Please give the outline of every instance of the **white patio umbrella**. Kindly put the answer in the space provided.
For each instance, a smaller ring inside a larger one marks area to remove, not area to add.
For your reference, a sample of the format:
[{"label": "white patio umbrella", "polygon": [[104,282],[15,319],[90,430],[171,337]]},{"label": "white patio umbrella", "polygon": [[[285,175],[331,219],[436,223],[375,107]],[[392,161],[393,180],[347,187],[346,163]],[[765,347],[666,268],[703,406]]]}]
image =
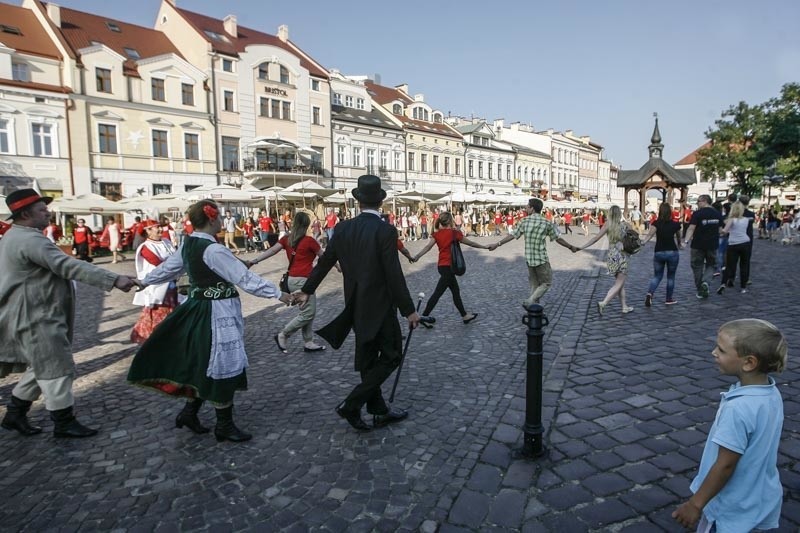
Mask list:
[{"label": "white patio umbrella", "polygon": [[141,211],[151,216],[155,213],[157,215],[167,212],[173,212],[183,213],[191,206],[193,202],[184,198],[179,197],[173,193],[164,193],[150,197],[144,196],[127,198],[118,202],[119,205],[124,207],[129,211]]},{"label": "white patio umbrella", "polygon": [[5,202],[6,196],[2,195],[0,195],[0,219],[6,219],[11,213],[7,206]]},{"label": "white patio umbrella", "polygon": [[310,192],[315,193],[317,196],[324,197],[331,195],[337,192],[336,190],[325,187],[311,180],[306,180],[292,184],[283,190],[292,192],[296,191],[305,193]]},{"label": "white patio umbrella", "polygon": [[120,206],[118,202],[114,202],[100,195],[89,193],[72,197],[63,197],[55,200],[50,204],[50,209],[61,214],[101,214],[106,213],[110,214],[119,213],[123,213],[127,210],[124,206]]},{"label": "white patio umbrella", "polygon": [[344,194],[337,192],[324,198],[323,202],[327,204],[346,204],[352,196],[348,193]]}]

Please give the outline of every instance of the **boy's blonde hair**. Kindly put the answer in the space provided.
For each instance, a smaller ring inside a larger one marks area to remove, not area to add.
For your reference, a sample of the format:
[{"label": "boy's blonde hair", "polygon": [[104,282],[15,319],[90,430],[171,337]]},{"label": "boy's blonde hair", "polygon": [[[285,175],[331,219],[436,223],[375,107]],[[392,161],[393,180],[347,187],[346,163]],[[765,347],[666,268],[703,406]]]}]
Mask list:
[{"label": "boy's blonde hair", "polygon": [[776,326],[764,320],[750,318],[730,321],[720,326],[720,332],[724,332],[732,337],[734,347],[739,357],[750,355],[756,356],[759,362],[757,370],[762,373],[781,372],[785,367],[787,358],[788,346],[786,339]]}]

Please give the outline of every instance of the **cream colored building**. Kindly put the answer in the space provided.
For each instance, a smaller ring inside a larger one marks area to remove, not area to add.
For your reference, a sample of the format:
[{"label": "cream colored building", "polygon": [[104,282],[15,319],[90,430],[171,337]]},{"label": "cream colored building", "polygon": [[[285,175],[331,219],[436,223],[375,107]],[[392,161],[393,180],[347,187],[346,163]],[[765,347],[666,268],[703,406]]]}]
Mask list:
[{"label": "cream colored building", "polygon": [[187,60],[207,75],[213,114],[216,118],[216,150],[221,180],[239,182],[243,176],[259,186],[285,185],[309,178],[331,180],[331,162],[330,85],[327,71],[290,40],[288,26],[280,26],[276,36],[238,25],[237,16],[229,15],[221,20],[178,8],[174,0],[163,0],[156,19],[155,28],[169,36]]},{"label": "cream colored building", "polygon": [[515,175],[516,152],[510,145],[497,139],[493,128],[482,119],[468,119],[460,117],[448,117],[447,121],[463,136],[466,147],[465,154],[465,179],[468,192],[486,192],[492,194],[509,194],[522,192],[522,183]]},{"label": "cream colored building", "polygon": [[333,133],[334,160],[333,164],[334,176],[332,186],[337,189],[350,190],[356,186],[358,177],[366,173],[380,176],[384,185],[398,192],[406,189],[405,156],[405,134],[402,122],[379,104],[374,102],[365,85],[366,77],[346,77],[335,70],[331,72],[332,110],[331,121]]},{"label": "cream colored building", "polygon": [[61,83],[65,58],[37,17],[38,6],[19,7],[3,4],[0,28],[0,191],[6,194],[18,188],[38,187],[44,194],[55,196],[71,193],[72,185],[69,162],[70,148],[66,116],[71,102],[69,92]]},{"label": "cream colored building", "polygon": [[579,187],[580,154],[581,142],[575,139],[571,130],[561,133],[550,129],[540,134],[549,136],[551,140],[551,154],[552,160],[551,179],[551,198],[560,199],[577,198]]},{"label": "cream colored building", "polygon": [[75,67],[65,78],[72,91],[69,115],[69,134],[75,195],[94,191],[114,201],[123,197],[148,196],[166,192],[181,193],[193,188],[216,183],[213,128],[204,88],[206,75],[186,61],[165,34],[143,27],[50,4],[41,12],[58,34],[54,42],[65,55],[75,55]]},{"label": "cream colored building", "polygon": [[519,186],[533,194],[546,199],[551,188],[551,140],[549,136],[536,133],[533,127],[519,122],[515,122],[506,127],[503,119],[498,119],[493,122],[493,126],[497,139],[511,145],[516,152],[516,180]]},{"label": "cream colored building", "polygon": [[365,84],[374,101],[381,105],[403,124],[405,135],[406,174],[404,188],[421,192],[446,193],[466,190],[464,174],[464,144],[461,134],[444,122],[444,114],[427,104],[422,93],[410,97],[407,85],[399,85],[393,88],[386,87],[368,79]]},{"label": "cream colored building", "polygon": [[596,143],[592,142],[590,136],[575,136],[570,130],[565,134],[570,138],[579,142],[578,194],[581,199],[597,198],[599,192],[598,175],[599,177],[598,169],[599,163],[602,153],[603,147]]}]

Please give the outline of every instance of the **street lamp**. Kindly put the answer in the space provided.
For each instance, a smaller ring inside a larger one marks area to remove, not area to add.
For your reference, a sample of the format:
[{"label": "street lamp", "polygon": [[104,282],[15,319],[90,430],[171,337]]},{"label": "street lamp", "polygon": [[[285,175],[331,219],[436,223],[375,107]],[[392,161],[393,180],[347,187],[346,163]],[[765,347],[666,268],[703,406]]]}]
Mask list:
[{"label": "street lamp", "polygon": [[767,200],[766,202],[768,206],[771,206],[771,188],[773,185],[778,186],[783,182],[784,176],[779,175],[775,175],[776,167],[774,163],[770,168],[770,175],[763,178],[762,185],[768,186]]}]

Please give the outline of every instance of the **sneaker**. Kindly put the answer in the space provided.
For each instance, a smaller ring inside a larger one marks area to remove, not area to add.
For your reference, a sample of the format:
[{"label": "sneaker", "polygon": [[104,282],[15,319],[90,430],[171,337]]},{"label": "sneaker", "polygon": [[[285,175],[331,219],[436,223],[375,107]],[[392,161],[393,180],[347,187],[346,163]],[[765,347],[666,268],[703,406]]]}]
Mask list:
[{"label": "sneaker", "polygon": [[740,292],[742,294],[744,294],[748,292],[748,290],[746,289],[741,289]]},{"label": "sneaker", "polygon": [[647,292],[644,305],[647,307],[651,307],[652,303],[652,294]]},{"label": "sneaker", "polygon": [[707,282],[702,282],[701,287],[700,293],[702,298],[707,298],[709,295],[709,286]]},{"label": "sneaker", "polygon": [[600,316],[602,316],[606,305],[601,302],[597,302],[597,309]]},{"label": "sneaker", "polygon": [[723,294],[726,287],[724,284],[722,285],[720,285],[716,292],[718,295],[722,295]]},{"label": "sneaker", "polygon": [[668,300],[664,303],[667,305],[672,305],[677,304],[677,301],[673,299],[674,300]]},{"label": "sneaker", "polygon": [[713,277],[720,277],[721,273],[719,272],[714,272],[713,275]]},{"label": "sneaker", "polygon": [[621,310],[623,314],[627,314],[635,310],[634,309],[633,307],[625,307]]}]

